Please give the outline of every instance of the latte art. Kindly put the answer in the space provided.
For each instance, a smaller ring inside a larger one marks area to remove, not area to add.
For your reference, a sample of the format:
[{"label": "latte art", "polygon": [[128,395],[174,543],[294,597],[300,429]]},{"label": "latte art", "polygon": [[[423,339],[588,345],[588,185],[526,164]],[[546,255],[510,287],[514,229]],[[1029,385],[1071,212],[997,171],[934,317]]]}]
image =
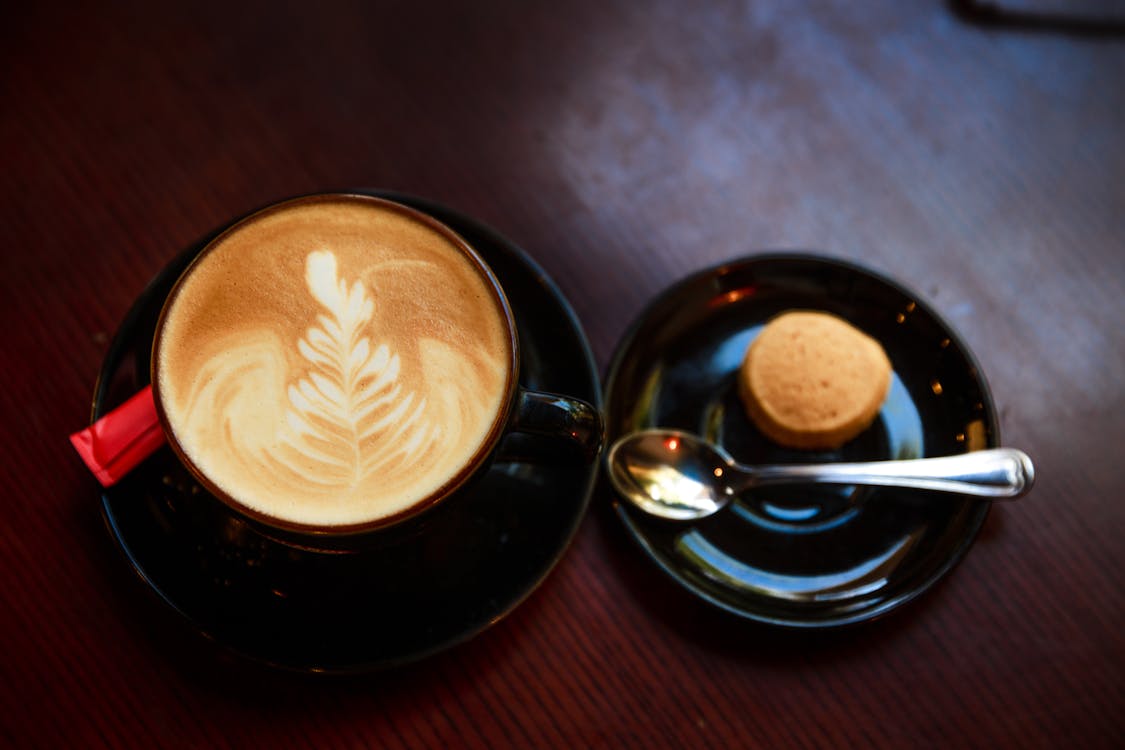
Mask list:
[{"label": "latte art", "polygon": [[298,350],[310,365],[305,377],[287,387],[289,410],[280,442],[294,460],[281,462],[315,465],[319,471],[307,473],[305,480],[345,490],[361,485],[367,477],[384,470],[404,471],[417,464],[440,435],[440,428],[424,421],[426,400],[404,392],[399,380],[400,360],[383,342],[375,348],[363,333],[373,314],[373,304],[358,281],[349,289],[344,280],[338,279],[336,257],[329,251],[318,251],[308,255],[306,277],[310,293],[327,311],[298,343]]},{"label": "latte art", "polygon": [[489,439],[508,392],[512,350],[502,303],[464,252],[428,225],[375,203],[339,199],[301,204],[251,220],[212,247],[180,285],[166,311],[155,362],[160,403],[183,456],[218,490],[252,511],[286,523],[308,526],[356,526],[405,511],[455,479]]}]

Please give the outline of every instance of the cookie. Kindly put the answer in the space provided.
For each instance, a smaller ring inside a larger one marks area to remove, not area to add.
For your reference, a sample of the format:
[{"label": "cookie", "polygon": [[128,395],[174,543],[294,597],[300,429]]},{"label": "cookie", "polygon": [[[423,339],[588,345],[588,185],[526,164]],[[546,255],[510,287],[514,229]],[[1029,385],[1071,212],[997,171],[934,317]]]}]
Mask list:
[{"label": "cookie", "polygon": [[738,374],[739,392],[749,417],[768,438],[784,446],[801,449],[830,449],[839,447],[866,429],[878,414],[889,390],[892,370],[889,360],[878,342],[835,315],[815,311],[790,311],[773,318],[750,344]]}]

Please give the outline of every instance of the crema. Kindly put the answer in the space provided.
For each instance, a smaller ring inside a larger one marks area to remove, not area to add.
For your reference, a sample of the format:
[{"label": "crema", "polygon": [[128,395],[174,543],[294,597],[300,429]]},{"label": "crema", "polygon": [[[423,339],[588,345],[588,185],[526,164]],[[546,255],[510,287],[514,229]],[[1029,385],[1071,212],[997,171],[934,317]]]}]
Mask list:
[{"label": "crema", "polygon": [[177,283],[162,313],[153,355],[154,383],[162,416],[175,448],[212,489],[267,520],[303,527],[357,527],[401,514],[459,481],[501,429],[515,371],[514,335],[507,304],[488,270],[458,236],[432,220],[396,204],[362,196],[322,196],[283,203],[240,222],[209,245]]}]

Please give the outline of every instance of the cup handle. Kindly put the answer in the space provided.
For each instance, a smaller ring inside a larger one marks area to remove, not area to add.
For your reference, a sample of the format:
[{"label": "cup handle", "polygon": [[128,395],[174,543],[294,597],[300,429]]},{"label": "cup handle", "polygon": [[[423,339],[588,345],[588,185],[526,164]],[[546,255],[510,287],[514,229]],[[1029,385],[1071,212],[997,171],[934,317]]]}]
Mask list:
[{"label": "cup handle", "polygon": [[588,457],[592,458],[599,452],[604,438],[604,428],[600,413],[594,406],[582,400],[553,393],[533,391],[521,388],[518,394],[508,432],[550,436],[563,438],[575,445]]}]

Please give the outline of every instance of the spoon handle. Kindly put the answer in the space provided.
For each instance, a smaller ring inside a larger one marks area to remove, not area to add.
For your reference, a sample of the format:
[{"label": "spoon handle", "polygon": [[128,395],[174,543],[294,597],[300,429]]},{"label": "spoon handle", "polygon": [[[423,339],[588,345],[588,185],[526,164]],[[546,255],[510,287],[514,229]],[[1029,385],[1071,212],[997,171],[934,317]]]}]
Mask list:
[{"label": "spoon handle", "polygon": [[1015,499],[1028,492],[1034,480],[1034,469],[1030,459],[1024,452],[1011,448],[997,448],[944,457],[859,463],[742,467],[749,475],[748,486],[802,483],[905,487],[963,494],[996,499]]}]

